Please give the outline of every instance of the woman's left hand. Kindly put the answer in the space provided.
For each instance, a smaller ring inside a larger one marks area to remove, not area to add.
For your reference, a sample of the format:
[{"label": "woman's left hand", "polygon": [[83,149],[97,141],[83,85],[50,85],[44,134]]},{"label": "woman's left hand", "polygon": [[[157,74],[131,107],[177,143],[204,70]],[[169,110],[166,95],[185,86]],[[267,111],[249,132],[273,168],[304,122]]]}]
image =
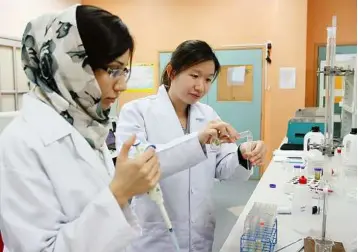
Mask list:
[{"label": "woman's left hand", "polygon": [[249,160],[251,164],[255,166],[259,166],[263,164],[266,153],[266,146],[264,142],[262,141],[253,141],[251,142],[246,142],[240,145],[240,151],[242,155],[244,158]]}]

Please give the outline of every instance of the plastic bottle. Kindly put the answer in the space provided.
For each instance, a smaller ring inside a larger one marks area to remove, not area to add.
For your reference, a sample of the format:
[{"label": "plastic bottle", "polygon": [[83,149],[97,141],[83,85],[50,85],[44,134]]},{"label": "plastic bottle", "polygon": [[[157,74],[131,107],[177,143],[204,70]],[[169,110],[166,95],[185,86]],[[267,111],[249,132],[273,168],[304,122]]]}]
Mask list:
[{"label": "plastic bottle", "polygon": [[343,157],[343,164],[349,166],[353,166],[357,167],[357,128],[352,128],[351,132],[343,138],[343,144],[344,148]]},{"label": "plastic bottle", "polygon": [[308,219],[311,214],[312,208],[312,195],[307,184],[307,178],[303,176],[302,175],[299,179],[299,184],[295,187],[294,192],[292,203],[292,216],[295,228],[296,229],[300,231],[306,231],[307,227],[310,226],[306,224],[307,217]]},{"label": "plastic bottle", "polygon": [[344,145],[342,161],[343,161],[344,179],[345,188],[344,189],[348,197],[356,200],[357,196],[357,140],[357,129],[353,127],[350,133],[351,134],[346,135],[343,140],[343,145]]},{"label": "plastic bottle", "polygon": [[313,126],[315,127],[312,127],[311,131],[307,133],[304,137],[304,151],[309,151],[310,149],[309,144],[322,144],[324,140],[324,135],[320,132],[320,128],[317,126]]},{"label": "plastic bottle", "polygon": [[331,184],[331,185],[336,194],[340,196],[344,196],[345,195],[345,191],[344,189],[345,185],[344,170],[342,156],[342,150],[341,148],[337,148],[336,151],[334,158],[333,171],[333,179],[334,183]]},{"label": "plastic bottle", "polygon": [[332,172],[332,176],[336,177],[337,178],[341,175],[342,171],[341,171],[342,169],[341,168],[343,163],[342,156],[342,150],[341,148],[337,148],[335,152],[335,156],[333,158]]},{"label": "plastic bottle", "polygon": [[325,163],[325,161],[324,157],[320,151],[316,149],[312,149],[307,153],[306,158],[307,163],[306,168],[306,172],[308,176],[314,176],[315,171],[313,170],[318,167],[323,168]]}]

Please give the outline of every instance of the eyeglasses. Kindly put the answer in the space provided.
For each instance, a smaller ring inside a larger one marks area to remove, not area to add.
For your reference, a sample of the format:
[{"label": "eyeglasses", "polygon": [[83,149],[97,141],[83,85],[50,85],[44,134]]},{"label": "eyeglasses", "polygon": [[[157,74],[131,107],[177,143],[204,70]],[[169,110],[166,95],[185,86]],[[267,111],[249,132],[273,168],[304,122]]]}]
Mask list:
[{"label": "eyeglasses", "polygon": [[128,68],[120,69],[115,69],[108,67],[106,70],[110,77],[114,79],[119,78],[122,74],[124,77],[128,77],[130,70]]}]

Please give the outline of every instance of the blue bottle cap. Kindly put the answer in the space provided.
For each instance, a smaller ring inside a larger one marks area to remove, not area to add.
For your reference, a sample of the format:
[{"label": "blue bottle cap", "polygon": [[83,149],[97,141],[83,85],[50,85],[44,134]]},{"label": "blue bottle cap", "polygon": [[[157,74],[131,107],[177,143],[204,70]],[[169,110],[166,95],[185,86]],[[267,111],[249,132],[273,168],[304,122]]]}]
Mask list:
[{"label": "blue bottle cap", "polygon": [[270,186],[269,184],[270,188],[276,188],[276,184],[270,184]]},{"label": "blue bottle cap", "polygon": [[301,168],[301,166],[299,165],[294,165],[294,168]]},{"label": "blue bottle cap", "polygon": [[314,168],[314,171],[322,171],[322,168]]}]

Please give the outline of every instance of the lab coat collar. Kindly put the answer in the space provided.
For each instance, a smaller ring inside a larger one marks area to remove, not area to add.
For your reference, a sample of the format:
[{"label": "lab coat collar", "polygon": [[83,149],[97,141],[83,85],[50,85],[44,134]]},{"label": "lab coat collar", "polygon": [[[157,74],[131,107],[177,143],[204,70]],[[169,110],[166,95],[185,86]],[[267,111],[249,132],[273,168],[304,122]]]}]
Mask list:
[{"label": "lab coat collar", "polygon": [[[30,123],[39,134],[45,146],[49,145],[54,142],[70,134],[75,145],[75,147],[79,155],[86,162],[93,168],[96,170],[106,184],[108,184],[111,173],[110,168],[113,167],[113,163],[109,163],[106,151],[103,152],[106,165],[101,162],[98,156],[81,134],[51,107],[30,95],[27,94],[23,96],[23,106],[21,113],[26,121]],[[106,149],[108,147],[104,146],[102,148]]]},{"label": "lab coat collar", "polygon": [[35,126],[35,130],[40,133],[39,134],[41,138],[45,145],[48,145],[58,140],[71,133],[73,129],[73,127],[53,109],[39,100],[35,98],[28,94],[23,96],[23,106],[22,110],[21,110],[25,120]]},{"label": "lab coat collar", "polygon": [[[167,91],[164,85],[161,85],[158,90],[158,97],[161,102],[166,103],[164,106],[165,106],[165,108],[163,107],[159,110],[161,111],[166,112],[176,113],[175,112],[174,108],[170,99]],[[198,103],[197,103],[190,105],[190,118],[191,122],[194,122],[193,119],[196,120],[201,120],[205,119],[205,117],[204,113]],[[162,107],[163,105],[163,104],[161,105]],[[179,120],[178,121],[180,124]]]}]

